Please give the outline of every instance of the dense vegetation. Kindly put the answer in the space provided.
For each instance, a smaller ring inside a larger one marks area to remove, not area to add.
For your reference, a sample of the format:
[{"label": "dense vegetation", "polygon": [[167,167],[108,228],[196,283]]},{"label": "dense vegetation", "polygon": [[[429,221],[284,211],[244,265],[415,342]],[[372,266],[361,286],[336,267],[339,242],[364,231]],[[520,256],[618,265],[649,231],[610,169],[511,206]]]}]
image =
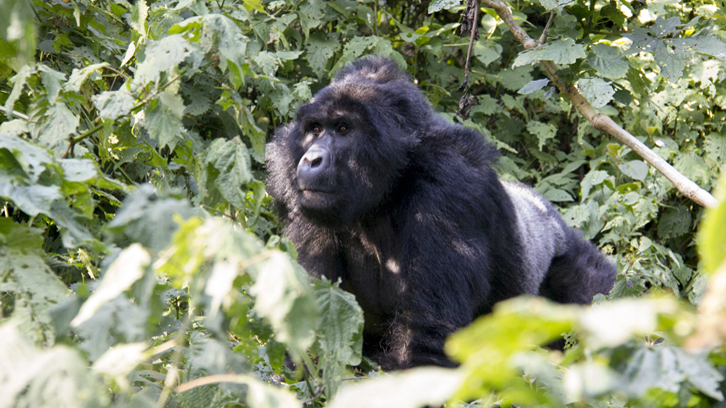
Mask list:
[{"label": "dense vegetation", "polygon": [[[546,66],[556,66],[556,78],[576,88],[600,114],[607,115],[703,189],[714,189],[726,157],[726,19],[724,0],[654,1],[554,0],[514,1],[507,5],[517,24],[536,40],[548,26],[545,43],[526,51],[488,0],[482,2],[478,38],[473,44],[468,89],[462,90],[469,37],[458,34],[465,5],[458,0],[413,1],[109,0],[0,0],[0,281],[0,407],[158,407],[417,406],[449,402],[454,406],[719,406],[724,401],[726,270],[726,203],[706,211],[684,195],[638,155],[592,125],[547,77]],[[498,169],[503,178],[525,181],[558,205],[569,223],[579,228],[617,262],[619,275],[614,291],[592,308],[552,305],[540,299],[513,299],[450,338],[446,350],[463,365],[458,369],[425,368],[387,375],[360,355],[362,314],[353,297],[326,280],[311,282],[295,261],[295,249],[282,237],[265,192],[264,150],[269,136],[349,61],[368,53],[384,54],[405,65],[436,109],[453,121],[465,90],[478,99],[464,125],[478,129],[503,152]],[[536,347],[565,335],[565,354]]]}]

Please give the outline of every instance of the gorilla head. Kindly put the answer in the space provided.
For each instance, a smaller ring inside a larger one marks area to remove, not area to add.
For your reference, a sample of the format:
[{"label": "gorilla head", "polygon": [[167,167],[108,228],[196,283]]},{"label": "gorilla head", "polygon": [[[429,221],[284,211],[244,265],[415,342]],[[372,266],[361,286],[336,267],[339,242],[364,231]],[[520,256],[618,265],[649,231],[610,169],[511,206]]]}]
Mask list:
[{"label": "gorilla head", "polygon": [[[286,187],[284,202],[296,205],[305,216],[322,224],[339,227],[347,225],[373,211],[385,201],[408,163],[409,152],[415,148],[417,141],[417,131],[423,127],[429,108],[427,102],[405,74],[392,61],[380,59],[373,65],[370,60],[360,60],[342,70],[332,83],[299,109],[296,120],[283,131],[277,143],[285,148],[277,149],[274,144],[269,157],[288,155],[284,161],[270,160],[272,168],[284,163],[287,174],[281,175],[290,185]],[[277,168],[270,171],[275,176]]]}]

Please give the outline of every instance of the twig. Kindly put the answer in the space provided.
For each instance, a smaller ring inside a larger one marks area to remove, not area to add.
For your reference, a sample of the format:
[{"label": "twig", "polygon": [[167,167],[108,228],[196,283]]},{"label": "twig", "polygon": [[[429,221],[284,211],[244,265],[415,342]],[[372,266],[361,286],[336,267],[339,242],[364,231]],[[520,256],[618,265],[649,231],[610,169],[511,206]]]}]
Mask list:
[{"label": "twig", "polygon": [[178,347],[174,352],[172,356],[171,361],[167,369],[167,374],[165,379],[163,388],[156,405],[159,408],[163,408],[171,393],[174,388],[174,383],[180,381],[179,370],[179,365],[181,361],[183,349],[182,346],[185,342],[189,326],[191,323],[191,309],[187,314],[177,335],[173,340]]},{"label": "twig", "polygon": [[[541,61],[541,64],[549,78],[561,93],[571,101],[580,113],[584,117],[596,128],[614,137],[629,147],[668,179],[684,196],[705,207],[715,206],[718,202],[711,194],[703,189],[679,172],[668,163],[630,133],[617,124],[606,115],[598,114],[588,101],[584,98],[574,86],[565,82],[556,75],[557,67],[552,61]],[[528,50],[542,45],[533,39],[516,23],[508,6],[502,0],[481,0],[484,5],[495,10],[516,38]]]},{"label": "twig", "polygon": [[540,46],[544,44],[546,42],[547,34],[548,31],[554,19],[555,14],[556,13],[552,12],[544,29],[542,33],[538,42]]},{"label": "twig", "polygon": [[30,120],[28,116],[24,114],[14,110],[3,107],[5,106],[0,106],[0,110],[5,112],[8,116],[12,115],[27,121]]},{"label": "twig", "polygon": [[200,205],[200,206],[205,209],[209,211],[213,211],[215,214],[220,215],[224,217],[226,217],[234,221],[236,221],[236,219],[228,214],[227,214],[222,211],[216,209],[207,205],[203,204]]},{"label": "twig", "polygon": [[464,84],[468,89],[468,76],[470,71],[470,67],[471,55],[474,41],[478,34],[478,23],[479,7],[478,0],[471,0],[474,4],[474,17],[472,22],[470,22],[470,38],[467,52],[467,56],[465,68],[465,75]]}]

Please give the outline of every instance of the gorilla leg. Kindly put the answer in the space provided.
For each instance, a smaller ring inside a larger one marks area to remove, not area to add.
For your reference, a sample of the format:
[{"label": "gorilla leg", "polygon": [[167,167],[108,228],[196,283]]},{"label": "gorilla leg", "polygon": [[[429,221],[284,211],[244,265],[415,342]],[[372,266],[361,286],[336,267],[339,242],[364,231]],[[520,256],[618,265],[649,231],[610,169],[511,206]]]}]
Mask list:
[{"label": "gorilla leg", "polygon": [[553,258],[552,262],[545,278],[540,288],[540,295],[560,303],[568,303],[587,304],[591,302],[596,293],[608,294],[613,286],[616,274],[615,267],[602,255],[597,247],[590,242],[583,239],[578,232],[571,228],[566,228],[566,249],[563,254]]}]

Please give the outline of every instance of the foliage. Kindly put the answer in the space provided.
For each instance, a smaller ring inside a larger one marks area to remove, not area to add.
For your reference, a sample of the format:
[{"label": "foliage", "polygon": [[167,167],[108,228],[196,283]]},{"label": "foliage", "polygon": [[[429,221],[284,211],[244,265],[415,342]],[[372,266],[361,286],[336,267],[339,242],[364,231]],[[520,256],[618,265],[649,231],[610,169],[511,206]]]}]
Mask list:
[{"label": "foliage", "polygon": [[[361,355],[362,312],[352,296],[326,280],[310,283],[272,214],[265,190],[264,149],[267,138],[345,64],[367,53],[383,54],[405,65],[434,107],[452,121],[460,99],[468,41],[457,34],[461,1],[296,0],[291,2],[260,0],[120,0],[72,1],[0,0],[0,183],[0,406],[183,406],[418,406],[448,401],[453,406],[713,406],[723,403],[725,270],[723,265],[724,203],[705,214],[635,154],[594,129],[547,80],[537,61],[555,61],[559,76],[574,84],[599,112],[608,115],[706,190],[715,185],[726,157],[726,18],[722,1],[533,0],[510,3],[516,19],[536,39],[553,16],[546,44],[525,52],[493,10],[482,7],[479,39],[473,43],[469,86],[479,102],[463,124],[479,130],[503,152],[498,169],[503,178],[523,181],[560,206],[566,220],[603,248],[618,263],[619,277],[613,292],[592,309],[549,304],[540,299],[513,299],[450,338],[446,351],[463,365],[458,369],[421,368],[388,376]],[[538,348],[564,335],[568,344],[565,353]],[[697,251],[694,231],[703,223]]]}]

